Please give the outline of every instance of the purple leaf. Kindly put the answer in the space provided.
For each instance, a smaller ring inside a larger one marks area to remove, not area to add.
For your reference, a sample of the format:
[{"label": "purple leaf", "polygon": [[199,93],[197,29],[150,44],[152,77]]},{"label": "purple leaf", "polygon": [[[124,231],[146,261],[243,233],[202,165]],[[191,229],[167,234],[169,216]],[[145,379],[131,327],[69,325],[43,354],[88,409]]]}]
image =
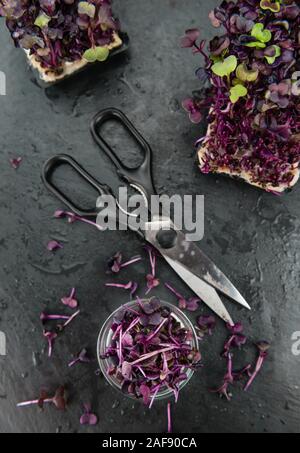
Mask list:
[{"label": "purple leaf", "polygon": [[197,325],[198,327],[204,335],[208,333],[211,336],[216,326],[216,320],[214,316],[208,316],[202,315],[197,318]]},{"label": "purple leaf", "polygon": [[74,287],[71,291],[70,295],[66,297],[63,297],[61,300],[62,303],[70,308],[74,309],[78,307],[78,302],[75,298],[75,293],[76,291]]},{"label": "purple leaf", "polygon": [[17,169],[18,169],[23,160],[22,157],[16,157],[18,158],[14,158],[10,159],[10,163],[12,167],[12,168]]},{"label": "purple leaf", "polygon": [[75,364],[80,363],[90,363],[91,361],[88,355],[88,353],[86,349],[84,348],[77,354],[76,358],[71,361],[68,365],[68,367],[73,367]]},{"label": "purple leaf", "polygon": [[200,30],[198,29],[190,29],[185,32],[185,36],[181,39],[181,47],[184,48],[190,48],[194,46],[196,46],[195,45],[197,41],[200,36]]},{"label": "purple leaf", "polygon": [[56,251],[56,250],[64,248],[63,247],[63,245],[57,241],[55,240],[50,240],[52,241],[48,242],[47,246],[47,250],[53,252],[51,251]]},{"label": "purple leaf", "polygon": [[48,357],[51,357],[52,355],[54,342],[58,335],[57,334],[57,333],[44,330],[43,332],[43,336],[47,339],[48,343]]},{"label": "purple leaf", "polygon": [[94,414],[91,411],[91,407],[89,404],[85,404],[84,407],[84,412],[82,416],[80,418],[80,424],[82,425],[86,425],[95,426],[98,422],[98,417]]}]

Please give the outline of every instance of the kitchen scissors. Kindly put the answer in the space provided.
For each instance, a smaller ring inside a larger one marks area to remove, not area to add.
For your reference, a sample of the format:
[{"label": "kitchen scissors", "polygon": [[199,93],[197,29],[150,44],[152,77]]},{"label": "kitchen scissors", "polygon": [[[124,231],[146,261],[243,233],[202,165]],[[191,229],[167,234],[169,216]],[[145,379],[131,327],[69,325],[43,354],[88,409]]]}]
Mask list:
[{"label": "kitchen scissors", "polygon": [[[204,303],[222,319],[231,325],[235,324],[217,292],[218,291],[242,306],[250,310],[251,308],[237,289],[225,275],[201,250],[194,242],[187,241],[185,234],[176,228],[171,219],[163,215],[154,215],[150,214],[143,230],[136,231],[160,253],[172,268]],[[94,139],[101,149],[109,158],[116,168],[119,178],[142,195],[146,205],[150,207],[151,197],[157,194],[153,180],[152,169],[152,150],[147,142],[123,113],[116,109],[107,109],[98,113],[91,122],[91,132]],[[55,185],[52,179],[55,170],[62,165],[69,165],[75,172],[95,189],[101,195],[113,195],[112,189],[108,185],[100,183],[75,161],[71,156],[61,154],[53,157],[45,163],[42,173],[42,178],[45,185],[54,195],[72,211],[79,216],[90,219],[98,216],[99,210],[81,208],[77,205]],[[122,124],[137,143],[143,152],[143,160],[139,166],[132,168],[125,165],[101,134],[102,126],[109,121],[117,121]],[[116,199],[117,206],[121,207]],[[127,216],[132,215],[126,211]]]}]

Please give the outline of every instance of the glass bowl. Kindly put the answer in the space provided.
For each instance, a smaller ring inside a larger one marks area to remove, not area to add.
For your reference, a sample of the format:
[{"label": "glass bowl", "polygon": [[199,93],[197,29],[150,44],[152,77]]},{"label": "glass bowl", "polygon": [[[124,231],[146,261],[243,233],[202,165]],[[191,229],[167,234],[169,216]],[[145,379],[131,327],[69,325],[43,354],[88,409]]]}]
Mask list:
[{"label": "glass bowl", "polygon": [[[97,356],[100,369],[105,378],[110,385],[130,398],[137,399],[133,396],[122,392],[122,386],[115,376],[109,375],[108,370],[111,366],[115,365],[112,358],[101,359],[105,354],[108,347],[110,346],[113,334],[111,327],[114,321],[114,319],[119,310],[126,308],[138,309],[139,307],[137,301],[132,301],[127,304],[121,306],[110,315],[103,325],[98,337],[97,348]],[[161,301],[162,307],[166,307],[170,309],[172,316],[180,323],[183,328],[192,332],[192,338],[189,343],[194,350],[199,350],[198,338],[194,328],[191,322],[185,314],[178,308],[169,302]],[[156,395],[155,400],[159,400],[172,397],[173,395],[173,391],[166,387],[161,389]],[[194,373],[192,369],[185,370],[187,375],[187,379],[179,384],[179,392],[188,384]],[[150,298],[146,300],[142,300],[143,303],[149,302]]]}]

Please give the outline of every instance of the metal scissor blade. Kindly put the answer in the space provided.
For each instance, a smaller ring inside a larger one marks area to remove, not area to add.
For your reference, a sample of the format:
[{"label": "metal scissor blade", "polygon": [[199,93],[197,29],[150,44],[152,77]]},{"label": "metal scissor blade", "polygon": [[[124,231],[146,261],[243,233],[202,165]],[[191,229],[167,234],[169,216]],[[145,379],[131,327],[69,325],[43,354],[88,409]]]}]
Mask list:
[{"label": "metal scissor blade", "polygon": [[234,323],[231,317],[219,296],[214,288],[196,276],[190,271],[180,264],[162,253],[163,256],[169,264],[174,270],[182,279],[198,296],[208,307],[222,319],[227,323],[234,326]]},{"label": "metal scissor blade", "polygon": [[[146,239],[162,253],[191,271],[198,277],[206,282],[210,285],[247,309],[251,310],[252,309],[237,289],[225,275],[199,248],[195,243],[187,240],[185,234],[175,228],[171,220],[166,217],[155,217],[147,225],[147,229],[145,233]],[[176,240],[173,246],[166,249],[161,247],[157,240],[156,235],[163,228],[176,230]]]},{"label": "metal scissor blade", "polygon": [[222,293],[249,310],[251,310],[251,308],[244,298],[237,289],[221,270],[193,243],[191,243],[190,248],[190,252],[194,257],[197,261],[197,265],[192,267],[193,271],[197,275]]}]

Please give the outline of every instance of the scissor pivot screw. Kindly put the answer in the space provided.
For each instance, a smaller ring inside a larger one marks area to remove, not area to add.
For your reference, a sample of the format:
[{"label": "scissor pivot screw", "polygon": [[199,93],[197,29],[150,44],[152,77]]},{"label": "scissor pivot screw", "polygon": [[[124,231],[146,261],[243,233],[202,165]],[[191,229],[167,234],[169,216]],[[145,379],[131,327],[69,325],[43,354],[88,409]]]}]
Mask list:
[{"label": "scissor pivot screw", "polygon": [[158,242],[162,249],[170,249],[174,247],[177,241],[177,233],[174,229],[166,230],[161,229],[157,234],[156,237],[157,242]]}]

